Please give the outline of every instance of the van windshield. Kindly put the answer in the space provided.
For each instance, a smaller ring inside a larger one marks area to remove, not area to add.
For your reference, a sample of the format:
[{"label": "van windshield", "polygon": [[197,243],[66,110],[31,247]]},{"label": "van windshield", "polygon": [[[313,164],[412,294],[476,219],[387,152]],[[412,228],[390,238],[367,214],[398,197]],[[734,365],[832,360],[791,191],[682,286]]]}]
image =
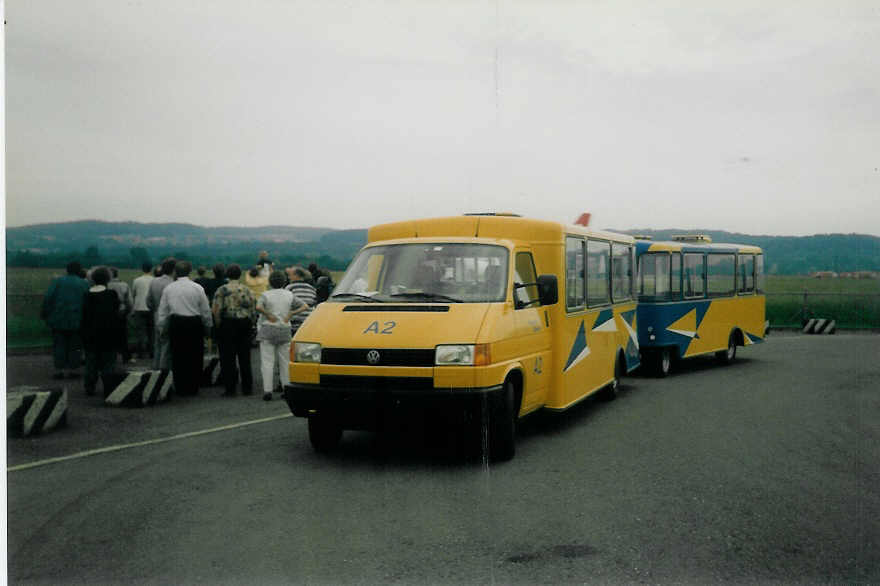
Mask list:
[{"label": "van windshield", "polygon": [[408,302],[473,303],[505,301],[508,276],[508,250],[502,246],[482,244],[450,243],[409,243],[369,247],[359,253],[334,291],[331,300],[339,301]]}]

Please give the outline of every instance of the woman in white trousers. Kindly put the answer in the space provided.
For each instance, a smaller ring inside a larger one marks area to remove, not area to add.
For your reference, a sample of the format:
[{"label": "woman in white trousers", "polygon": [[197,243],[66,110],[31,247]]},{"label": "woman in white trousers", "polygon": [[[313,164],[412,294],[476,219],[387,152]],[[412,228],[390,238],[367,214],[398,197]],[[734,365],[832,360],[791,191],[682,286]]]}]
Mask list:
[{"label": "woman in white trousers", "polygon": [[274,371],[277,359],[282,390],[289,382],[288,366],[291,335],[291,327],[290,320],[292,316],[307,310],[307,306],[289,291],[283,288],[287,280],[284,271],[273,271],[269,277],[270,288],[261,295],[257,303],[257,311],[259,315],[257,337],[260,343],[261,369],[263,384],[263,399],[267,401],[272,399],[272,393],[274,385]]}]

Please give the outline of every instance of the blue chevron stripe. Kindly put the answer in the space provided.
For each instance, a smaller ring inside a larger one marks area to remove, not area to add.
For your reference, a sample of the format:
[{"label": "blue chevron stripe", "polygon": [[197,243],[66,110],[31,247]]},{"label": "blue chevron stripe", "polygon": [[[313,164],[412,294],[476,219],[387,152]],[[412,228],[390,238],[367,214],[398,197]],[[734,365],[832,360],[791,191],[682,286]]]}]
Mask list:
[{"label": "blue chevron stripe", "polygon": [[614,318],[613,311],[610,309],[606,309],[600,312],[594,324],[592,329],[594,330],[606,323]]},{"label": "blue chevron stripe", "polygon": [[584,324],[582,321],[576,336],[569,356],[563,371],[566,371],[584,352],[588,350]]}]

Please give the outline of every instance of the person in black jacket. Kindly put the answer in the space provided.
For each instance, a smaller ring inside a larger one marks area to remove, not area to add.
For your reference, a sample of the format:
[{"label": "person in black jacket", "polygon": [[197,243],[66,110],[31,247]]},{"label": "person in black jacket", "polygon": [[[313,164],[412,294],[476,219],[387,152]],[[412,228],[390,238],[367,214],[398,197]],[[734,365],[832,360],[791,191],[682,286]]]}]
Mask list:
[{"label": "person in black jacket", "polygon": [[92,278],[95,283],[89,290],[84,300],[81,333],[86,360],[86,367],[84,383],[86,395],[94,395],[99,373],[101,377],[105,395],[108,391],[115,368],[117,347],[119,338],[119,311],[120,301],[116,292],[107,288],[111,272],[105,267],[97,267],[92,274]]}]

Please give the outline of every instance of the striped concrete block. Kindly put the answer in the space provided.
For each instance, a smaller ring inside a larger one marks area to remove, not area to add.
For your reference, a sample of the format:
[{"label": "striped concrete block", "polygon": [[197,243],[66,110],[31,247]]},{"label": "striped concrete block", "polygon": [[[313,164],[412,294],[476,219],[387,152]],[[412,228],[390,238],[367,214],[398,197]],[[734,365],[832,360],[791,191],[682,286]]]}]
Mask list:
[{"label": "striped concrete block", "polygon": [[820,319],[814,318],[809,320],[803,329],[803,333],[812,334],[834,334],[836,331],[836,321],[829,319]]},{"label": "striped concrete block", "polygon": [[6,399],[7,419],[7,435],[14,435],[24,437],[49,431],[59,426],[66,424],[68,403],[67,390],[62,388],[48,389],[30,386],[21,386],[8,390]]},{"label": "striped concrete block", "polygon": [[148,371],[136,371],[128,372],[115,388],[105,397],[105,404],[113,406],[120,406],[139,407],[163,402],[169,399],[173,380],[170,372],[166,371],[152,370]]},{"label": "striped concrete block", "polygon": [[220,379],[220,362],[218,357],[209,357],[205,359],[202,375],[201,386],[208,387],[221,385],[223,383]]}]

